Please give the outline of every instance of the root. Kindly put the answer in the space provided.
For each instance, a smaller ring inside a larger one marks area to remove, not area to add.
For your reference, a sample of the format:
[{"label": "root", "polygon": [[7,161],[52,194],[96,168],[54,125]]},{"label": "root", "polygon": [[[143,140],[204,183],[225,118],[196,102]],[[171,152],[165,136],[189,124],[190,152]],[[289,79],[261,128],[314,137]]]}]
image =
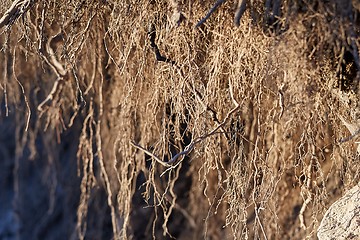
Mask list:
[{"label": "root", "polygon": [[15,0],[8,10],[6,11],[0,20],[0,28],[1,28],[6,25],[8,29],[20,16],[21,16],[28,11],[31,7],[36,1],[37,0]]},{"label": "root", "polygon": [[23,85],[17,77],[16,75],[15,66],[16,52],[16,48],[14,49],[13,58],[13,62],[12,67],[13,71],[13,75],[15,79],[19,85],[21,89],[21,91],[23,95],[27,110],[28,110],[27,115],[27,119],[25,125],[25,131],[28,131],[31,115],[31,110],[27,97],[25,93],[25,90]]},{"label": "root", "polygon": [[132,141],[130,143],[132,146],[142,151],[153,158],[157,162],[163,166],[168,168],[163,174],[168,170],[173,168],[177,166],[178,165],[172,165],[176,163],[179,158],[187,155],[191,153],[195,146],[203,141],[207,138],[211,136],[219,133],[223,133],[224,132],[219,132],[219,129],[222,129],[226,123],[230,120],[230,118],[233,114],[239,110],[240,106],[234,96],[232,83],[229,80],[229,85],[230,91],[229,89],[231,99],[235,106],[233,109],[228,112],[226,116],[220,124],[209,132],[203,135],[192,140],[190,144],[185,147],[184,151],[182,151],[178,153],[174,156],[167,162],[162,161],[159,157],[155,155],[143,147],[136,143]]},{"label": "root", "polygon": [[306,170],[306,185],[302,187],[301,192],[303,199],[305,199],[299,213],[300,227],[306,230],[307,226],[306,228],[304,217],[304,214],[308,205],[313,199],[313,198],[311,190],[312,178],[312,173],[313,165],[316,159],[315,160],[316,156],[315,147],[313,144],[310,146],[311,150],[311,155],[309,164],[307,169]]},{"label": "root", "polygon": [[218,7],[223,4],[226,0],[217,0],[213,7],[210,9],[206,16],[197,23],[196,28],[200,27],[212,14],[212,13],[216,11]]},{"label": "root", "polygon": [[239,0],[237,9],[235,13],[234,20],[234,21],[235,26],[240,26],[240,21],[242,17],[246,10],[246,6],[247,0]]}]

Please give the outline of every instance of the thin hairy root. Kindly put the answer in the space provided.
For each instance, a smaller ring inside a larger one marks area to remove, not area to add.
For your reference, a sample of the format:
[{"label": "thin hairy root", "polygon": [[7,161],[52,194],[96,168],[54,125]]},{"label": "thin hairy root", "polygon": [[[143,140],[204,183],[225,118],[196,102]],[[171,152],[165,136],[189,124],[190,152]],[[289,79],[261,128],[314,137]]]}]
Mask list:
[{"label": "thin hairy root", "polygon": [[[139,239],[150,236],[155,239],[177,238],[182,239],[214,238],[253,239],[313,239],[328,205],[342,194],[342,190],[358,182],[360,169],[354,145],[360,132],[359,82],[360,78],[358,6],[351,0],[307,1],[258,0],[156,1],[68,1],[6,0],[0,18],[0,104],[0,171],[0,182],[10,182],[4,191],[14,192],[13,213],[15,220],[10,220],[5,225],[14,224],[12,235],[24,239],[51,238],[53,223],[64,229],[64,239]],[[35,212],[38,221],[28,222]],[[19,228],[16,223],[29,222]]]},{"label": "thin hairy root", "polygon": [[56,95],[60,93],[62,89],[63,83],[63,78],[60,78],[56,79],[52,88],[52,89],[46,98],[39,104],[37,108],[39,112],[43,112],[44,110],[44,105],[53,100],[55,96]]},{"label": "thin hairy root", "polygon": [[32,5],[37,1],[35,0],[15,0],[8,10],[6,11],[0,20],[0,28],[1,28],[6,25],[8,27],[10,27],[16,20],[17,19],[29,10]]},{"label": "thin hairy root", "polygon": [[231,83],[231,81],[229,81],[230,90],[230,95],[232,100],[235,105],[233,109],[228,112],[226,116],[220,124],[209,132],[208,133],[196,138],[192,140],[190,144],[185,147],[184,151],[182,151],[173,156],[168,162],[165,162],[155,155],[141,146],[132,141],[130,143],[131,145],[140,150],[144,152],[153,158],[157,162],[166,167],[169,167],[177,161],[180,157],[188,155],[194,148],[196,144],[200,143],[206,139],[207,138],[213,135],[219,133],[223,133],[218,130],[223,128],[225,124],[229,121],[230,117],[237,111],[239,110],[240,106],[236,100],[235,99],[233,93],[233,87]]},{"label": "thin hairy root", "polygon": [[219,6],[223,4],[226,0],[217,0],[213,7],[210,9],[206,16],[197,23],[196,27],[200,27],[212,14],[212,13],[216,11]]},{"label": "thin hairy root", "polygon": [[102,147],[101,132],[101,120],[103,113],[103,98],[102,93],[103,79],[99,87],[99,93],[100,111],[96,125],[96,133],[95,133],[97,145],[97,153],[99,161],[100,169],[102,177],[104,181],[107,193],[107,201],[111,211],[111,219],[114,235],[114,239],[120,239],[120,238],[117,221],[117,216],[113,200],[112,201],[113,195],[109,174],[105,166]]},{"label": "thin hairy root", "polygon": [[316,156],[315,147],[316,146],[313,145],[309,146],[311,150],[310,162],[307,169],[306,170],[306,185],[302,187],[301,192],[302,198],[303,196],[304,201],[299,213],[300,227],[306,230],[306,227],[304,218],[304,214],[308,205],[312,200],[313,202],[313,195],[311,191],[312,185],[312,171]]},{"label": "thin hairy root", "polygon": [[56,75],[57,77],[51,90],[47,97],[38,105],[38,111],[42,112],[44,111],[43,106],[54,99],[55,95],[59,94],[61,92],[65,79],[67,79],[67,70],[63,66],[57,59],[54,51],[51,46],[52,43],[61,40],[61,31],[49,38],[45,44],[44,41],[45,41],[44,30],[45,13],[46,7],[42,11],[42,15],[40,26],[40,30],[38,33],[39,39],[39,43],[38,50],[40,55],[45,62],[49,65]]},{"label": "thin hairy root", "polygon": [[234,22],[235,26],[240,26],[240,21],[242,17],[246,10],[246,4],[247,0],[239,0],[236,12],[235,11]]},{"label": "thin hairy root", "polygon": [[175,64],[176,62],[172,60],[161,55],[160,51],[156,43],[155,44],[156,36],[156,31],[155,26],[152,22],[149,27],[148,34],[149,39],[150,43],[150,45],[152,49],[155,54],[155,57],[157,61],[170,63],[171,64]]},{"label": "thin hairy root", "polygon": [[25,93],[25,90],[23,85],[17,77],[16,75],[15,66],[16,52],[16,48],[14,48],[13,59],[12,70],[13,68],[13,75],[19,85],[21,89],[28,112],[27,114],[27,118],[25,126],[25,131],[28,131],[30,119],[31,117],[31,110],[28,99]]},{"label": "thin hairy root", "polygon": [[347,137],[341,138],[339,141],[339,143],[342,143],[347,142],[353,139],[360,134],[360,128],[359,124],[353,124],[348,122],[340,115],[338,115],[342,123],[349,131],[351,135]]}]

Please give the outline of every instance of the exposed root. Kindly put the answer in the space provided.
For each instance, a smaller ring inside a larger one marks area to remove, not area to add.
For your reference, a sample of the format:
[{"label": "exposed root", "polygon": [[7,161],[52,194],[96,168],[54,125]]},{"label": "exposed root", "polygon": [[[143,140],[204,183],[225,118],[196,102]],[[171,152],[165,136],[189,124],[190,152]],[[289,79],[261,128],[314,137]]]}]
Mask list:
[{"label": "exposed root", "polygon": [[242,17],[246,10],[246,6],[247,0],[239,0],[238,3],[237,9],[235,13],[234,20],[235,27],[236,26],[240,26],[240,21]]},{"label": "exposed root", "polygon": [[212,13],[216,11],[218,7],[223,4],[226,0],[217,0],[213,7],[210,9],[206,16],[199,21],[196,26],[196,27],[200,27],[212,14]]},{"label": "exposed root", "polygon": [[25,126],[25,131],[28,131],[31,115],[31,109],[29,103],[29,102],[25,93],[25,90],[23,85],[17,77],[16,75],[15,66],[16,52],[16,48],[14,48],[13,59],[12,70],[13,68],[13,75],[19,85],[21,89],[28,112],[27,113],[27,118]]},{"label": "exposed root", "polygon": [[[232,237],[236,239],[294,239],[313,238],[327,203],[340,195],[339,184],[358,182],[359,174],[358,154],[354,154],[353,144],[340,144],[358,137],[360,131],[357,125],[360,111],[358,92],[360,75],[358,10],[353,1],[330,1],[325,4],[321,1],[239,0],[228,2],[221,0],[199,2],[171,0],[163,1],[46,1],[16,0],[10,8],[1,10],[4,14],[0,19],[2,50],[0,54],[1,88],[0,137],[7,151],[0,151],[0,170],[5,169],[0,181],[9,182],[15,194],[17,222],[27,222],[15,235],[23,239],[48,238],[52,231],[45,231],[52,225],[69,227],[69,234],[64,238],[95,239],[119,239],[168,238],[191,239]],[[27,212],[32,211],[32,200],[39,209],[40,221],[28,222]],[[28,197],[36,186],[47,186],[44,196]],[[210,6],[203,17],[203,6]],[[31,178],[39,175],[40,182]],[[203,26],[213,17],[211,24]],[[213,18],[216,11],[220,17]]]},{"label": "exposed root", "polygon": [[16,20],[17,19],[29,10],[31,7],[36,1],[37,0],[15,0],[8,10],[6,11],[0,20],[0,28],[1,28],[6,25],[8,27],[10,27]]}]

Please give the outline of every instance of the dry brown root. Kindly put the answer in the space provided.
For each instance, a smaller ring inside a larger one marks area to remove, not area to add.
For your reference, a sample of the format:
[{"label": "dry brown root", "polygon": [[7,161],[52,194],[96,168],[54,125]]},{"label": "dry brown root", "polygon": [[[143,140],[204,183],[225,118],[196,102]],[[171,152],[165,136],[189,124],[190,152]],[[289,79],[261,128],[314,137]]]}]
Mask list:
[{"label": "dry brown root", "polygon": [[236,26],[240,26],[240,21],[242,17],[246,10],[247,0],[239,0],[238,3],[237,9],[235,13],[234,20],[235,27]]},{"label": "dry brown root", "polygon": [[216,8],[218,8],[227,0],[217,0],[215,4],[213,6],[209,11],[206,16],[199,21],[196,26],[196,27],[200,27],[202,24],[206,22],[206,21],[212,14],[213,13],[218,9]]}]

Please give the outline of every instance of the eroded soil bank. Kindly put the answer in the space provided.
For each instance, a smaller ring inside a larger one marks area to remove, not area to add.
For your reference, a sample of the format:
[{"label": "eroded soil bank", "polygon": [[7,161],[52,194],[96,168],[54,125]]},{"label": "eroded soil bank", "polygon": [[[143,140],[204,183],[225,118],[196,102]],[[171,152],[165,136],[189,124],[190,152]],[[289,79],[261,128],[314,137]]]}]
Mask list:
[{"label": "eroded soil bank", "polygon": [[318,226],[327,208],[346,191],[359,182],[359,160],[356,141],[359,130],[359,4],[355,1],[282,1],[278,0],[230,1],[96,1],[6,0],[0,7],[0,74],[0,185],[0,239],[170,239],[315,239]]}]

